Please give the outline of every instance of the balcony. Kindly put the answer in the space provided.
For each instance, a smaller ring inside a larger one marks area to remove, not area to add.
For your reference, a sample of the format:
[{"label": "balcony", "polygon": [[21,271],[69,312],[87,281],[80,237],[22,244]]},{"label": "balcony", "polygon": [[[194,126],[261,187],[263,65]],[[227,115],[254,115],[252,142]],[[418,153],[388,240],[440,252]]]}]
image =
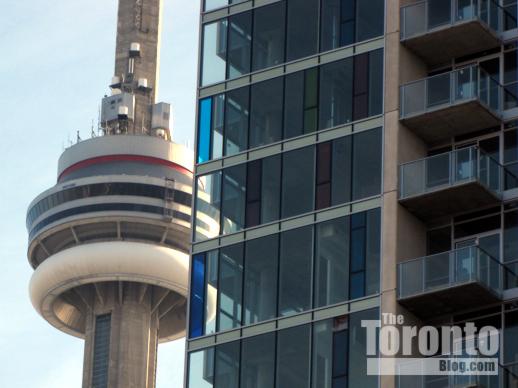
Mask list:
[{"label": "balcony", "polygon": [[425,0],[401,8],[401,42],[424,60],[427,64],[434,65],[447,62],[452,59],[498,47],[501,43],[500,36],[504,11],[495,0]]},{"label": "balcony", "polygon": [[478,130],[500,125],[500,118],[502,91],[501,85],[478,66],[475,65],[433,76],[400,86],[400,120],[409,128],[428,143],[433,143],[438,141]]},{"label": "balcony", "polygon": [[424,222],[445,216],[472,210],[493,204],[497,204],[501,201],[503,176],[503,167],[477,147],[473,146],[433,156],[400,165],[400,183],[399,202]]},{"label": "balcony", "polygon": [[[405,375],[397,376],[398,383],[397,388],[499,388],[499,375],[458,375],[431,375],[427,376],[411,375]],[[407,365],[411,368],[413,367],[415,371],[419,371],[419,365]],[[503,368],[499,368],[498,373],[501,375],[505,374]],[[450,358],[446,354],[444,357]],[[441,356],[437,356],[436,358],[441,358]]]},{"label": "balcony", "polygon": [[424,319],[467,309],[484,306],[501,300],[502,286],[502,264],[477,246],[470,246],[464,248],[403,262],[398,265],[398,297],[399,303],[418,316]]}]

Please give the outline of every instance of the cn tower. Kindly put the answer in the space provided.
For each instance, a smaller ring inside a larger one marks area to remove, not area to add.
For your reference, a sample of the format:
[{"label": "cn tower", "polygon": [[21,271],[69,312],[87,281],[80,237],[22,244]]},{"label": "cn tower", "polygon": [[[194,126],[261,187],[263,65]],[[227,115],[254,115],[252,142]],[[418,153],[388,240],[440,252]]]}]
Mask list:
[{"label": "cn tower", "polygon": [[83,378],[83,388],[155,388],[155,374],[158,343],[184,337],[188,280],[193,154],[185,147],[172,142],[170,126],[170,104],[156,102],[157,95],[160,39],[161,0],[119,0],[115,66],[110,95],[103,97],[99,134],[66,149],[58,161],[57,184],[33,199],[27,211],[28,245],[28,259],[34,271],[30,284],[30,295],[33,306],[42,317],[57,329],[85,340]]}]

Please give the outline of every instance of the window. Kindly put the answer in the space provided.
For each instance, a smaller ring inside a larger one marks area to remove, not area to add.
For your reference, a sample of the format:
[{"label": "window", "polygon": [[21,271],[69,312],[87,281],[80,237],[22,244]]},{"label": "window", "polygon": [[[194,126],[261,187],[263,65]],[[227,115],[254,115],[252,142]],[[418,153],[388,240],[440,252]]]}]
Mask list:
[{"label": "window", "polygon": [[282,155],[283,159],[282,192],[282,217],[284,218],[308,212],[313,210],[315,181],[312,177],[314,176],[314,147],[306,147],[293,151],[287,152]]},{"label": "window", "polygon": [[381,190],[381,174],[382,138],[380,129],[376,129],[356,134],[353,139],[353,201],[356,200],[379,194]]},{"label": "window", "polygon": [[[204,306],[204,314],[205,326],[203,334],[211,334],[216,332],[216,316],[215,312],[216,302],[218,300],[219,274],[219,250],[215,250],[206,253],[205,278],[205,299],[203,300]],[[194,288],[195,284],[193,279],[192,287]],[[197,294],[201,295],[201,291],[197,291]],[[202,275],[197,274],[198,278]],[[193,274],[194,272],[194,264],[193,266]]]},{"label": "window", "polygon": [[366,40],[383,35],[384,25],[384,12],[385,4],[384,0],[356,0],[356,32],[355,41],[357,42]]},{"label": "window", "polygon": [[365,288],[365,276],[366,268],[365,261],[366,255],[365,251],[366,247],[365,224],[365,214],[361,213],[362,214],[354,214],[351,218],[351,245],[350,290],[350,295],[351,299],[359,298],[364,296],[366,291]]},{"label": "window", "polygon": [[367,355],[367,330],[361,326],[362,321],[373,320],[380,320],[378,308],[355,313],[350,315],[349,324],[350,329],[349,338],[349,357],[348,386],[351,387],[374,388],[378,388],[378,376],[367,375],[367,365],[366,361]]},{"label": "window", "polygon": [[241,373],[241,388],[270,388],[274,387],[275,348],[275,333],[269,333],[258,336],[245,339],[242,342]]},{"label": "window", "polygon": [[319,0],[289,0],[287,7],[287,56],[286,60],[290,61],[308,56],[317,52],[318,30],[318,20],[316,16],[319,12]]},{"label": "window", "polygon": [[253,48],[253,52],[252,56],[253,60],[252,70],[254,71],[279,64],[284,62],[285,20],[285,1],[270,5],[258,8],[254,12]]},{"label": "window", "polygon": [[[313,327],[313,344],[312,379],[312,388],[333,388],[332,382],[333,372],[333,320],[326,320],[324,321],[316,322]],[[343,352],[347,351],[346,349],[342,349]]]},{"label": "window", "polygon": [[214,348],[210,348],[201,351],[190,353],[189,357],[188,372],[188,388],[213,388],[214,374],[214,368],[213,364],[214,358]]},{"label": "window", "polygon": [[362,320],[378,320],[378,309],[373,309],[314,323],[313,330],[312,388],[336,388],[359,387],[373,388],[378,386],[377,376],[367,376],[366,366],[366,330],[361,325]]},{"label": "window", "polygon": [[518,240],[516,237],[518,234],[518,211],[514,211],[506,212],[504,215],[504,262],[509,262],[518,259]]},{"label": "window", "polygon": [[381,267],[380,269],[381,255],[381,213],[380,209],[374,209],[366,212],[366,272],[366,285],[365,287],[366,295],[372,295],[380,292],[380,275]]},{"label": "window", "polygon": [[232,246],[221,248],[220,253],[219,273],[218,314],[218,331],[222,331],[241,326],[242,300],[243,272],[243,244],[238,244]]},{"label": "window", "polygon": [[281,248],[279,272],[279,316],[286,316],[308,310],[311,306],[312,253],[313,247],[313,229],[310,225],[306,227],[292,230],[281,233]]},{"label": "window", "polygon": [[348,300],[349,254],[349,225],[350,221],[349,217],[345,217],[318,224],[316,228],[315,276],[315,307],[320,307],[334,304],[343,301]]},{"label": "window", "polygon": [[518,342],[518,311],[512,311],[506,313],[504,319],[505,319],[504,340],[504,363],[518,363],[518,348],[515,346]]},{"label": "window", "polygon": [[353,58],[346,59],[321,66],[320,71],[319,128],[323,129],[332,127],[352,121],[353,99]]},{"label": "window", "polygon": [[202,71],[201,80],[202,86],[204,86],[222,81],[225,79],[226,72],[227,30],[227,20],[223,19],[214,23],[208,24],[203,27],[203,51],[202,56],[203,60],[202,65]]},{"label": "window", "polygon": [[350,284],[350,299],[360,298],[367,295],[379,292],[380,250],[380,213],[378,208],[370,211],[362,213],[358,213],[351,216],[351,245]]},{"label": "window", "polygon": [[224,118],[225,98],[225,94],[221,94],[214,97],[213,100],[212,125],[213,130],[212,133],[212,137],[211,141],[212,147],[211,159],[219,158],[223,156],[223,133],[224,129],[223,122]]},{"label": "window", "polygon": [[278,235],[273,235],[248,241],[246,244],[246,260],[244,290],[244,325],[256,323],[276,317],[277,295],[278,251]]},{"label": "window", "polygon": [[310,360],[310,341],[311,325],[305,325],[279,331],[277,337],[277,369],[276,387],[281,388],[288,387],[309,388],[310,378],[309,380]]},{"label": "window", "polygon": [[286,139],[297,136],[316,131],[317,127],[318,101],[318,72],[317,68],[307,70],[287,75],[285,78],[284,127],[284,138]]},{"label": "window", "polygon": [[214,383],[214,387],[235,388],[239,388],[239,366],[240,346],[239,341],[235,341],[217,346],[215,352],[215,366],[214,370],[215,374]]},{"label": "window", "polygon": [[[332,144],[331,177],[331,204],[332,206],[351,201],[352,189],[352,137],[348,136],[343,138],[334,140]],[[381,159],[381,155],[376,155],[373,151],[370,157]],[[376,179],[376,175],[381,175],[381,170],[374,172],[373,179]]]},{"label": "window", "polygon": [[271,157],[259,160],[248,163],[247,188],[246,225],[249,227],[276,220],[279,218],[280,197],[280,170],[281,162],[280,155],[276,155]]},{"label": "window", "polygon": [[205,0],[204,5],[204,10],[207,11],[208,11],[222,7],[223,7],[229,4],[229,0]]},{"label": "window", "polygon": [[199,177],[198,179],[196,187],[196,239],[198,240],[216,237],[220,232],[220,218],[221,196],[221,171]]},{"label": "window", "polygon": [[205,255],[203,254],[193,255],[191,274],[191,289],[190,294],[191,298],[190,303],[190,326],[189,330],[191,338],[195,338],[203,335],[203,326],[205,303]]},{"label": "window", "polygon": [[246,190],[246,164],[242,164],[223,170],[223,186],[221,207],[223,231],[223,234],[236,232],[242,229],[245,225],[245,212]]},{"label": "window", "polygon": [[202,163],[207,161],[211,159],[210,150],[211,129],[212,113],[212,98],[207,98],[200,101],[199,115],[199,119],[198,142],[198,163]]},{"label": "window", "polygon": [[92,386],[96,388],[108,388],[108,374],[110,355],[111,314],[103,314],[95,317],[94,351],[92,366]]},{"label": "window", "polygon": [[385,5],[383,0],[322,0],[321,35],[321,51],[325,51],[352,44],[364,40],[370,39],[383,34],[384,22],[384,9]]},{"label": "window", "polygon": [[251,85],[251,106],[250,129],[250,147],[256,147],[281,140],[282,136],[282,112],[283,90],[283,78],[279,77],[266,81]]},{"label": "window", "polygon": [[[351,148],[352,137],[349,136],[328,142],[317,144],[316,208],[320,209],[352,201],[351,200],[352,151]],[[374,153],[369,157],[378,158]]]},{"label": "window", "polygon": [[225,136],[224,140],[225,146],[225,155],[233,155],[247,149],[248,145],[249,101],[249,87],[235,89],[227,92],[226,100],[225,129]]},{"label": "window", "polygon": [[245,12],[229,17],[228,22],[229,27],[228,50],[228,61],[227,78],[232,79],[250,72],[251,39],[252,31],[251,32],[252,17],[250,12]]},{"label": "window", "polygon": [[276,155],[262,160],[262,170],[261,201],[264,205],[261,208],[261,223],[266,223],[279,219],[280,209],[280,202],[281,198],[280,194],[281,190],[281,155]]}]

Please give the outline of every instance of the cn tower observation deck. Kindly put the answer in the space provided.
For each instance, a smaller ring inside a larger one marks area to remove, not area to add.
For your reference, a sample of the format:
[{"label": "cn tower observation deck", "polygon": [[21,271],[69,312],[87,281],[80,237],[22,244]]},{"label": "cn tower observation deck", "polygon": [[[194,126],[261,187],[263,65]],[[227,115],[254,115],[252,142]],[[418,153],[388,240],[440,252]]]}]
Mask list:
[{"label": "cn tower observation deck", "polygon": [[189,253],[191,219],[193,152],[171,141],[169,104],[156,103],[159,54],[161,0],[131,0],[119,0],[115,75],[110,85],[111,94],[103,99],[100,127],[101,135],[78,143],[65,150],[59,159],[56,185],[36,197],[29,206],[26,221],[29,235],[28,258],[34,271],[30,284],[30,297],[34,307],[42,317],[57,329],[85,340],[83,379],[83,388],[155,388],[157,344],[185,336],[186,299],[188,294]]}]

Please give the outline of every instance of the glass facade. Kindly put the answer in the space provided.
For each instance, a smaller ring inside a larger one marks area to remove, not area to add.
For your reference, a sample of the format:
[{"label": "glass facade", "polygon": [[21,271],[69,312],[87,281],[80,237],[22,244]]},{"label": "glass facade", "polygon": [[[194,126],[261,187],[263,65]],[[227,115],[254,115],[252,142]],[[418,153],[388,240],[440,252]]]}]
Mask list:
[{"label": "glass facade", "polygon": [[[378,387],[378,378],[365,376],[365,331],[361,326],[361,319],[379,319],[378,301],[381,290],[382,193],[383,147],[384,46],[385,0],[277,0],[260,5],[246,0],[204,0],[201,30],[195,181],[187,357],[187,388],[264,388],[315,388]],[[313,320],[307,317],[333,308],[341,310]],[[346,305],[355,303],[363,306],[347,315]],[[217,339],[191,349],[192,344],[210,339]]]},{"label": "glass facade", "polygon": [[[196,242],[217,236],[237,232],[246,228],[330,207],[379,195],[381,191],[382,161],[382,128],[377,128],[344,137],[241,164],[198,177],[197,181],[196,226]],[[304,175],[304,179],[300,179],[301,171]]]},{"label": "glass facade", "polygon": [[192,265],[190,325],[190,337],[194,338],[239,327],[266,321],[278,317],[284,317],[327,306],[375,295],[380,292],[381,240],[381,212],[379,208],[275,234],[194,255]]},{"label": "glass facade", "polygon": [[[203,24],[202,58],[200,80],[201,86],[205,86],[284,63],[382,36],[384,27],[384,0],[282,0],[225,18]],[[205,4],[206,10],[227,5],[228,0],[207,0]]]},{"label": "glass facade", "polygon": [[361,320],[376,320],[379,316],[378,308],[297,326],[246,338],[197,351],[190,352],[188,361],[189,369],[187,388],[218,388],[239,387],[256,388],[287,387],[328,388],[357,387],[374,388],[378,386],[377,376],[367,376],[365,359],[366,355],[365,347],[366,343],[365,331],[361,326]]},{"label": "glass facade", "polygon": [[213,96],[201,99],[199,105],[198,136],[198,164],[225,156],[230,156],[247,150],[321,130],[327,129],[382,114],[383,78],[383,50],[379,49],[320,66],[274,78]]},{"label": "glass facade", "polygon": [[[382,0],[279,0],[257,4],[249,1],[205,0],[203,14],[197,128],[197,157],[191,290],[188,348],[189,372],[188,387],[278,387],[335,388],[380,386],[380,379],[366,373],[365,334],[360,321],[380,318],[379,306],[394,306],[394,313],[413,311],[418,324],[431,325],[429,318],[405,304],[400,284],[415,285],[422,279],[424,308],[433,309],[431,301],[444,283],[463,284],[474,258],[461,252],[479,252],[478,275],[487,274],[487,283],[500,285],[491,303],[478,299],[469,308],[446,301],[434,324],[470,321],[496,325],[502,336],[499,377],[477,382],[491,388],[516,388],[518,367],[517,342],[518,234],[518,30],[516,1],[439,1],[389,2]],[[463,379],[424,379],[412,388],[450,388]],[[407,263],[399,285],[381,284],[381,270],[387,279],[397,279],[398,264]],[[401,100],[384,106],[384,96],[395,96],[399,89]],[[421,196],[423,201],[413,205],[407,200]],[[400,24],[385,21],[385,11]],[[437,265],[430,257],[450,259]],[[357,310],[350,308],[358,303],[366,303]],[[385,69],[385,59],[393,63]]]}]

